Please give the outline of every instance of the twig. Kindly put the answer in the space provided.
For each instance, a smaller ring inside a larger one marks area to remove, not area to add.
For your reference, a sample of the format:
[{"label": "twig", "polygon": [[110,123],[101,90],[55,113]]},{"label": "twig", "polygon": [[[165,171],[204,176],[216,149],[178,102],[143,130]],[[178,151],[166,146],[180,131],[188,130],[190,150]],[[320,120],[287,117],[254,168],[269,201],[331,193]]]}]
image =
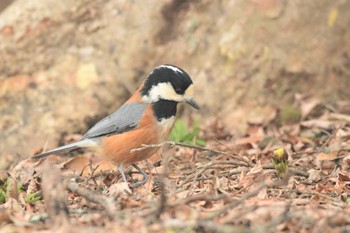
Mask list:
[{"label": "twig", "polygon": [[346,206],[346,204],[340,201],[339,200],[328,195],[323,194],[317,191],[307,189],[303,191],[298,189],[298,192],[310,195],[316,195],[332,202],[333,205],[338,206],[342,206],[340,207]]},{"label": "twig", "polygon": [[143,147],[133,149],[129,152],[133,153],[137,152],[150,148],[158,148],[162,147],[166,145],[170,147],[174,147],[177,146],[182,147],[195,149],[201,151],[207,151],[216,154],[221,154],[230,156],[235,155],[237,156],[233,157],[231,157],[243,162],[245,165],[250,167],[250,164],[239,155],[237,154],[233,154],[217,150],[205,147],[204,147],[177,142],[167,141],[164,142],[159,144],[154,144],[148,145],[144,144],[140,145]]},{"label": "twig", "polygon": [[221,145],[231,150],[234,149],[229,146],[225,144],[221,141],[220,140],[215,138],[214,140],[216,140],[214,141]]},{"label": "twig", "polygon": [[[322,152],[318,150],[316,151],[306,151],[308,152],[303,151],[295,152],[291,153],[291,155],[314,155],[320,152]],[[337,149],[339,152],[348,151],[350,150],[350,147],[348,146],[344,146],[340,147],[339,149]]]},{"label": "twig", "polygon": [[174,207],[182,205],[187,205],[190,203],[200,201],[216,201],[225,199],[229,199],[230,197],[225,194],[222,194],[214,196],[209,196],[209,195],[205,193],[206,194],[199,194],[187,197],[188,198],[182,199],[181,199],[172,204],[170,204],[167,206]]},{"label": "twig", "polygon": [[336,113],[329,113],[328,119],[329,118],[331,120],[335,120],[344,121],[348,123],[350,122],[350,116],[348,115]]},{"label": "twig", "polygon": [[[205,171],[212,170],[212,168],[210,167],[217,165],[225,164],[229,164],[231,162],[229,161],[216,161],[214,162],[210,162],[203,167],[199,168],[200,170],[194,173],[191,171],[184,181],[181,183],[181,187],[182,186],[192,181],[192,182],[197,181],[202,181],[210,179],[214,177],[213,175],[206,177],[200,177]],[[289,167],[289,170],[291,174],[301,176],[307,178],[309,177],[309,174],[298,169],[293,167]],[[233,175],[239,174],[243,172],[246,172],[250,169],[248,168],[241,170],[235,170],[230,172],[226,174],[219,174],[218,177],[229,177]],[[261,167],[264,169],[275,169],[273,165],[271,164],[266,164]],[[213,168],[214,170],[218,170],[214,168]]]},{"label": "twig", "polygon": [[206,170],[215,164],[213,163],[215,162],[210,162],[205,166],[201,168],[202,169],[197,172],[192,176],[191,175],[186,178],[182,183],[181,186],[182,186],[189,182],[193,179],[199,178],[197,177],[199,176]]},{"label": "twig", "polygon": [[183,182],[181,185],[184,185],[192,180],[194,180],[198,178],[201,175],[207,170],[213,166],[218,165],[230,165],[241,166],[245,166],[245,164],[234,161],[214,161],[207,163],[205,166],[197,168],[198,169],[202,169],[197,172],[193,174],[191,171],[191,173],[192,175],[187,176],[187,177]]},{"label": "twig", "polygon": [[221,178],[222,177],[226,177],[226,178],[230,177],[234,175],[241,174],[243,172],[247,172],[250,170],[247,168],[245,168],[241,170],[237,170],[229,172],[230,173],[224,172],[219,175],[212,175],[205,177],[201,177],[191,180],[194,181],[203,181],[213,179],[215,177]]},{"label": "twig", "polygon": [[[330,134],[326,131],[323,132],[328,135],[327,139],[326,140],[317,150],[307,151],[301,151],[290,153],[293,155],[304,155],[302,154],[309,155],[313,155],[318,154],[324,150],[324,149],[329,143],[336,135],[336,134],[339,130],[339,128],[335,128],[331,134]],[[338,150],[341,151],[346,151],[350,149],[346,147],[342,147]]]},{"label": "twig", "polygon": [[236,226],[232,226],[232,224],[220,224],[205,220],[188,220],[188,221],[180,219],[171,219],[169,220],[165,220],[163,223],[163,227],[164,225],[166,229],[173,229],[177,232],[203,232],[203,229],[205,229],[205,232],[220,232],[224,233],[239,232],[244,232],[244,229]]},{"label": "twig", "polygon": [[309,174],[298,169],[291,167],[289,167],[289,171],[293,174],[300,176],[302,176],[306,178],[310,177],[309,176]]},{"label": "twig", "polygon": [[154,213],[154,216],[156,220],[159,220],[161,215],[164,211],[166,207],[167,199],[165,187],[165,174],[161,174],[159,177],[160,194],[160,198],[158,204],[158,205]]},{"label": "twig", "polygon": [[234,170],[230,172],[227,174],[223,174],[224,177],[230,177],[230,176],[239,174],[243,172],[248,172],[249,170],[249,168],[243,168],[245,169],[238,170]]},{"label": "twig", "polygon": [[87,199],[88,200],[101,205],[101,206],[105,208],[108,217],[112,219],[115,217],[116,209],[116,205],[113,199],[112,198],[108,198],[92,191],[79,186],[74,180],[70,180],[67,184],[67,188],[71,191]]},{"label": "twig", "polygon": [[93,164],[91,160],[89,160],[89,166],[91,173],[87,181],[91,180],[89,179],[93,180],[93,181],[96,186],[97,188],[98,186],[98,185],[95,179],[94,174],[99,167],[99,165],[97,165],[94,169]]},{"label": "twig", "polygon": [[79,175],[79,177],[82,177],[86,168],[90,165],[88,164],[84,166]]},{"label": "twig", "polygon": [[45,202],[46,210],[48,214],[51,221],[51,226],[56,229],[62,227],[68,227],[69,223],[68,209],[66,203],[65,187],[62,176],[60,170],[55,167],[50,166],[50,164],[46,161],[43,168],[42,173],[42,189],[43,195]]},{"label": "twig", "polygon": [[[310,177],[309,176],[309,174],[298,169],[297,168],[289,167],[290,174],[291,173],[295,175],[302,176],[306,178]],[[274,164],[265,164],[261,167],[264,169],[275,169],[273,165]]]},{"label": "twig", "polygon": [[317,154],[323,151],[324,149],[328,144],[335,136],[339,129],[340,128],[335,128],[332,133],[321,146],[317,151]]},{"label": "twig", "polygon": [[204,219],[210,220],[214,219],[234,208],[238,206],[244,202],[246,200],[258,194],[263,188],[267,187],[267,186],[264,181],[263,183],[256,188],[256,189],[249,193],[244,196],[236,201],[234,201],[224,206],[225,207],[215,212],[209,216]]},{"label": "twig", "polygon": [[279,216],[275,218],[270,221],[266,222],[266,223],[261,225],[261,228],[262,232],[269,232],[269,230],[276,229],[277,226],[282,223],[285,222],[291,218],[290,214],[290,210],[292,202],[292,201],[290,198],[287,202],[286,206],[284,210]]},{"label": "twig", "polygon": [[160,198],[156,206],[156,209],[154,210],[152,215],[149,215],[148,222],[153,222],[153,220],[159,221],[160,219],[161,214],[165,211],[167,204],[167,198],[168,200],[166,193],[166,179],[168,176],[168,169],[170,156],[166,153],[165,152],[163,162],[164,168],[163,173],[159,174],[159,178],[158,176],[159,181],[160,193]]}]

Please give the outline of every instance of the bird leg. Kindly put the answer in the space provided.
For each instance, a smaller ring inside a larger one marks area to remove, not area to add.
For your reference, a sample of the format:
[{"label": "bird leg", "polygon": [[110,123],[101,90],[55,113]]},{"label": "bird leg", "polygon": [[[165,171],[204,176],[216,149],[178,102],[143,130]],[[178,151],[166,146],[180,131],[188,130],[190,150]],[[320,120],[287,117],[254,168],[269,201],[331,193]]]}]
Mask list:
[{"label": "bird leg", "polygon": [[144,172],[146,171],[144,171],[135,164],[132,164],[132,166],[136,169],[143,175],[144,179],[131,185],[131,188],[136,188],[145,184],[148,179],[149,176]]},{"label": "bird leg", "polygon": [[118,171],[120,172],[123,182],[126,182],[127,184],[127,182],[124,170],[124,166],[121,164],[120,163],[117,167]]}]

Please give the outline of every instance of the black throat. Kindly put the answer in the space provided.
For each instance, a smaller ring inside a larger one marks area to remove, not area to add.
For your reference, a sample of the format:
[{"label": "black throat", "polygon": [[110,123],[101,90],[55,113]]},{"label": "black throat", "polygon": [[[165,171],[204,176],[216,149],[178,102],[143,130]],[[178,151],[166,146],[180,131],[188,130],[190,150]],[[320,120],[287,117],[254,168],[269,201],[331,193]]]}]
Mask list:
[{"label": "black throat", "polygon": [[153,110],[156,116],[158,121],[160,121],[163,119],[167,119],[171,117],[176,115],[177,107],[177,105],[178,103],[174,101],[164,100],[157,100],[159,101],[155,102],[152,104]]}]

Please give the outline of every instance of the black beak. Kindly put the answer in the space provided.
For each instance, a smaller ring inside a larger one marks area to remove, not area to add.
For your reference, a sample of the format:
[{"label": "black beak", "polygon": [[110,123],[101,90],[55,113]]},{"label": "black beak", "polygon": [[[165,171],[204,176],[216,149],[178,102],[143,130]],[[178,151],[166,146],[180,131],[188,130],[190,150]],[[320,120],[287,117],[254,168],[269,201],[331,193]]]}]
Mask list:
[{"label": "black beak", "polygon": [[198,110],[201,108],[199,106],[193,98],[192,98],[188,100],[186,100],[186,104],[187,103],[194,108]]}]

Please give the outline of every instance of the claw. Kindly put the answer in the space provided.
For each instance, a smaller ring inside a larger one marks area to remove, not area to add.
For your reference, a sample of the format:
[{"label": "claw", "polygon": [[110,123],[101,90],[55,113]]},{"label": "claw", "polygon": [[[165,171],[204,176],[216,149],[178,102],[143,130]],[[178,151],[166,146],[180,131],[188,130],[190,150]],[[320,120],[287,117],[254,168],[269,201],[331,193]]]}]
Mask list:
[{"label": "claw", "polygon": [[144,179],[135,183],[130,185],[130,186],[132,189],[137,188],[143,185],[147,182],[149,176],[144,172],[146,171],[144,171],[135,164],[132,164],[132,166],[136,169],[143,175]]},{"label": "claw", "polygon": [[[142,180],[130,185],[130,188],[134,189],[139,187],[143,185],[147,182],[149,176],[140,168],[135,164],[132,164],[132,166],[142,174],[144,178]],[[123,165],[119,164],[117,168],[119,172],[121,175],[123,182],[127,183],[127,180],[125,174]]]}]

